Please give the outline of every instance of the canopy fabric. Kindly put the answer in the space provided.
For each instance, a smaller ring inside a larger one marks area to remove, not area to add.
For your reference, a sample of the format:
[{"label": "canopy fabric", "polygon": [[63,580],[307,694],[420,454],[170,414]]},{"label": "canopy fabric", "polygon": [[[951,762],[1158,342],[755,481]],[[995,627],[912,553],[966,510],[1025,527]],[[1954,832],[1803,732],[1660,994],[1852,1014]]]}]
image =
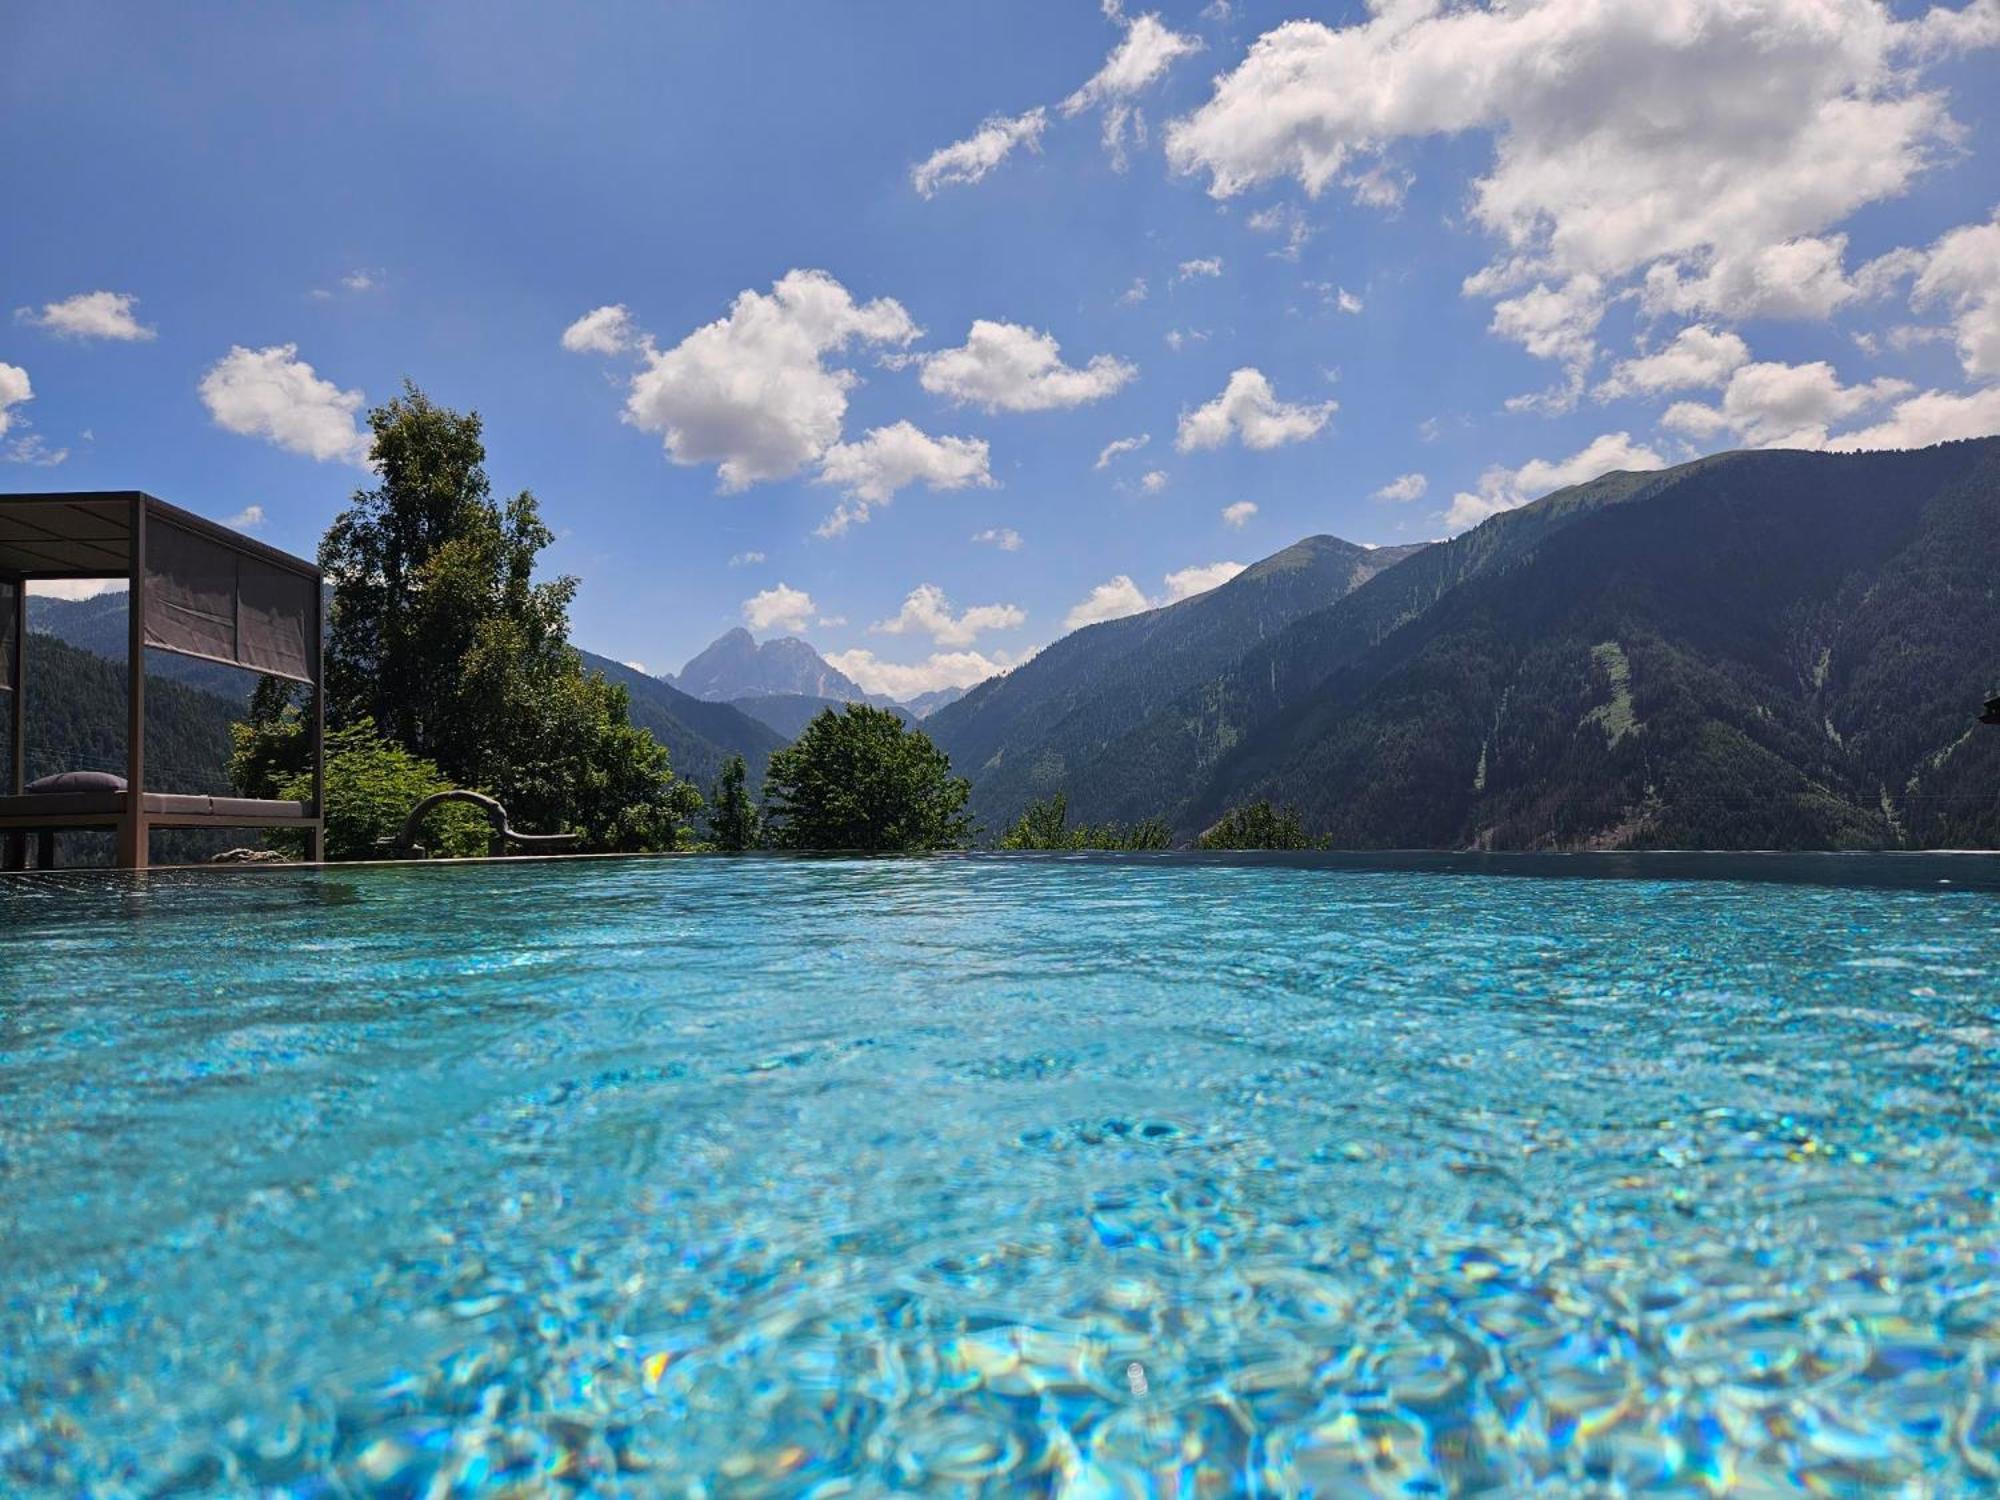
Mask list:
[{"label": "canopy fabric", "polygon": [[313,680],[312,649],[318,593],[312,577],[279,567],[182,526],[156,512],[145,529],[145,645],[307,683]]},{"label": "canopy fabric", "polygon": [[14,686],[12,678],[15,663],[18,595],[23,585],[0,579],[0,692],[10,692]]}]

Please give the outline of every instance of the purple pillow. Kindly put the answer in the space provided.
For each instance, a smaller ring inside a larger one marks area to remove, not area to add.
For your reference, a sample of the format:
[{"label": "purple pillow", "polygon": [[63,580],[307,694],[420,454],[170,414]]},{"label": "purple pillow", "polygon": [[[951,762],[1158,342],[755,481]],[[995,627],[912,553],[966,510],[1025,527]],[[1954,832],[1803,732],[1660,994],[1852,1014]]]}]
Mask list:
[{"label": "purple pillow", "polygon": [[128,788],[124,777],[112,773],[99,771],[69,771],[40,778],[27,784],[24,790],[30,794],[105,792],[122,792]]}]

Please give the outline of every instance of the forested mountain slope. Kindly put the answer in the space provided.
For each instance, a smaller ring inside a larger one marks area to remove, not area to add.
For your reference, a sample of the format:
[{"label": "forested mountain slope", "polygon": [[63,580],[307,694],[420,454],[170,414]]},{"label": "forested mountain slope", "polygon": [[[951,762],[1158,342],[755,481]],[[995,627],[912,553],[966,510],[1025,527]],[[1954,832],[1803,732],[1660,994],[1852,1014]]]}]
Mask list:
[{"label": "forested mountain slope", "polygon": [[1369,549],[1328,536],[1315,536],[1261,561],[1218,588],[1166,607],[1086,627],[1066,636],[1005,676],[988,680],[927,718],[922,727],[974,783],[973,810],[991,828],[1010,820],[1028,801],[1065,787],[1123,734],[1190,688],[1227,669],[1252,647],[1424,549],[1413,547]]},{"label": "forested mountain slope", "polygon": [[2000,660],[2000,439],[1901,454],[1738,453],[1648,475],[1616,475],[1552,496],[1424,553],[1248,652],[1223,673],[1135,725],[1067,787],[1080,817],[1128,817],[1163,811],[1185,832],[1203,827],[1229,805],[1262,795],[1299,807],[1308,826],[1342,846],[1513,847],[1643,846],[1792,847],[2000,842],[2000,738],[1967,733]]},{"label": "forested mountain slope", "polygon": [[630,722],[648,731],[667,748],[674,773],[693,782],[706,796],[727,758],[741,754],[747,763],[752,787],[760,785],[769,755],[790,740],[729,704],[698,699],[661,680],[590,652],[579,652],[587,669],[597,671],[628,689]]}]

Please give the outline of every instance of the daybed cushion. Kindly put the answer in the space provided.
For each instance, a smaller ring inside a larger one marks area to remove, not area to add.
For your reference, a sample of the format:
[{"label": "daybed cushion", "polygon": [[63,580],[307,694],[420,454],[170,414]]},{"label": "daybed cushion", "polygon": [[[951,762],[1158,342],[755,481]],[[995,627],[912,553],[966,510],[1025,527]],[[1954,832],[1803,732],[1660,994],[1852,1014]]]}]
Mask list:
[{"label": "daybed cushion", "polygon": [[94,792],[123,792],[127,786],[125,778],[110,772],[85,770],[64,772],[42,777],[27,784],[24,789],[27,794],[60,794]]}]

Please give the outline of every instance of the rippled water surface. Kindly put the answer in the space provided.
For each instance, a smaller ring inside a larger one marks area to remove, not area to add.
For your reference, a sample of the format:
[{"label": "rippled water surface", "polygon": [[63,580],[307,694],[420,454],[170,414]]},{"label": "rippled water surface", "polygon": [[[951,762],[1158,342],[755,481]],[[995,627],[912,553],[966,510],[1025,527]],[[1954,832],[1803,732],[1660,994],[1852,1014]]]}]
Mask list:
[{"label": "rippled water surface", "polygon": [[1986,889],[1534,878],[1238,864],[971,858],[922,862],[650,861],[0,880],[0,1494],[864,1494],[1025,1490],[1071,1494],[1965,1494],[2000,1488],[2000,1068],[2000,897]]}]

